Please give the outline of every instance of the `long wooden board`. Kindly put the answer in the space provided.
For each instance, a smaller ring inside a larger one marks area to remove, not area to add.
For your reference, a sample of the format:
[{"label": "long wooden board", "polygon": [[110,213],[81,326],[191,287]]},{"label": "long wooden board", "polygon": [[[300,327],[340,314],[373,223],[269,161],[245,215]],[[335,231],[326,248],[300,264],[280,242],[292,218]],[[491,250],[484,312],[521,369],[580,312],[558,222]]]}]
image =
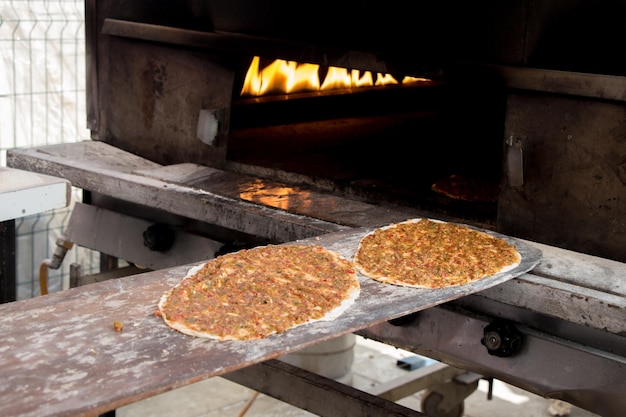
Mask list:
[{"label": "long wooden board", "polygon": [[[179,282],[191,265],[115,279],[27,300],[0,305],[2,343],[0,347],[0,415],[7,416],[97,415],[119,407],[184,385],[246,367],[325,340],[452,300],[505,282],[534,268],[541,258],[541,251],[522,241],[506,238],[517,247],[523,262],[514,270],[465,286],[439,290],[427,290],[386,285],[360,276],[362,290],[357,302],[339,318],[331,322],[315,322],[266,339],[250,341],[217,341],[186,336],[167,327],[161,318],[154,315],[161,294]],[[355,229],[302,241],[321,245],[352,259],[360,238],[371,229]],[[123,322],[124,328],[120,333],[113,328],[114,321]]]},{"label": "long wooden board", "polygon": [[[264,238],[274,242],[286,242],[334,232],[360,226],[375,226],[390,222],[423,215],[416,210],[398,207],[391,209],[287,184],[270,181],[193,164],[181,164],[173,166],[162,166],[104,143],[96,141],[83,142],[12,150],[7,154],[7,163],[13,167],[68,179],[73,186],[204,222]],[[286,205],[269,205],[266,201],[281,199]]]}]

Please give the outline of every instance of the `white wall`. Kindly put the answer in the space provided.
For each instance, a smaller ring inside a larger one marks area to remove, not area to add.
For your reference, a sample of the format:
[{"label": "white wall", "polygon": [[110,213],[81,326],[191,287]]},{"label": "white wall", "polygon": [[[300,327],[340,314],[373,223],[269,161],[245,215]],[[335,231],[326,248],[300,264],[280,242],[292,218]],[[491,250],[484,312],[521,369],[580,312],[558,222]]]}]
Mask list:
[{"label": "white wall", "polygon": [[[37,1],[33,0],[0,0],[0,166],[6,166],[6,150],[18,147],[32,147],[50,144],[66,143],[89,139],[89,132],[86,126],[84,0]],[[54,251],[57,238],[61,236],[69,216],[70,208],[16,220],[17,298],[22,299],[39,295],[39,265],[42,260],[50,257]],[[49,270],[49,291],[53,292],[67,287],[70,263],[80,263],[84,273],[90,273],[99,262],[99,255],[83,248],[74,247],[68,254],[60,270]],[[80,199],[80,190],[74,190],[74,200]]]}]

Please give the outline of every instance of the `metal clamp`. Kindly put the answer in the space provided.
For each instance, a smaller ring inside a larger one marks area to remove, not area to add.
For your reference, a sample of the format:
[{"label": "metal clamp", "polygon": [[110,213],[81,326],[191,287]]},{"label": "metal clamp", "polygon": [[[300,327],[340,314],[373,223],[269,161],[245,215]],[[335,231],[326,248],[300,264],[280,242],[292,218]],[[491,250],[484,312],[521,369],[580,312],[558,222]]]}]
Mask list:
[{"label": "metal clamp", "polygon": [[506,168],[508,183],[509,186],[514,187],[521,187],[524,183],[524,171],[523,148],[523,144],[525,137],[511,136],[506,141],[507,148],[506,161]]}]

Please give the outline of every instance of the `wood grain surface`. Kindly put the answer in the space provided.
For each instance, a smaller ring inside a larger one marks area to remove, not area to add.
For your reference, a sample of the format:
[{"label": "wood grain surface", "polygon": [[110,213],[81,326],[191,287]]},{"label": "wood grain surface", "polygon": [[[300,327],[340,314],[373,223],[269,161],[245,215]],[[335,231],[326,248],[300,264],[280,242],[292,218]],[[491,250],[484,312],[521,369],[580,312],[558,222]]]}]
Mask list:
[{"label": "wood grain surface", "polygon": [[[113,409],[184,385],[246,367],[325,340],[452,300],[505,282],[532,269],[541,259],[541,251],[521,241],[506,238],[518,248],[524,260],[517,269],[464,286],[439,290],[427,290],[386,285],[360,276],[361,292],[355,304],[339,318],[330,322],[314,322],[265,339],[250,341],[218,341],[187,336],[167,327],[161,318],[154,315],[160,296],[180,281],[192,265],[188,265],[106,281],[27,300],[0,305],[2,343],[0,347],[0,416],[98,415]],[[352,260],[359,239],[371,229],[355,229],[299,242],[320,244]],[[114,329],[115,320],[124,324],[122,332]]]}]

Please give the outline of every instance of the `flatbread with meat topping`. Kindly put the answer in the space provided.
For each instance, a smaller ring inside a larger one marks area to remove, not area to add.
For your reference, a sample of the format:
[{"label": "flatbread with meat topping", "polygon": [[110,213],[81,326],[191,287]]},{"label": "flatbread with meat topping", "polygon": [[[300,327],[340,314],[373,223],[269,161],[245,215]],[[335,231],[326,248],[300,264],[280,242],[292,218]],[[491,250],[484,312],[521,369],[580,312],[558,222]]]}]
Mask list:
[{"label": "flatbread with meat topping", "polygon": [[188,335],[223,340],[246,340],[264,338],[276,333],[282,333],[294,327],[320,320],[333,320],[350,306],[358,296],[360,289],[359,282],[353,264],[336,253],[317,245],[270,245],[241,251],[220,256],[193,270],[176,286],[161,297],[159,304],[159,312],[168,326]]},{"label": "flatbread with meat topping", "polygon": [[354,263],[357,271],[368,277],[382,282],[404,286],[424,288],[442,288],[462,285],[510,270],[519,265],[521,258],[515,247],[504,240],[462,225],[427,219],[414,219],[380,228],[364,236],[359,243],[354,259]]}]

